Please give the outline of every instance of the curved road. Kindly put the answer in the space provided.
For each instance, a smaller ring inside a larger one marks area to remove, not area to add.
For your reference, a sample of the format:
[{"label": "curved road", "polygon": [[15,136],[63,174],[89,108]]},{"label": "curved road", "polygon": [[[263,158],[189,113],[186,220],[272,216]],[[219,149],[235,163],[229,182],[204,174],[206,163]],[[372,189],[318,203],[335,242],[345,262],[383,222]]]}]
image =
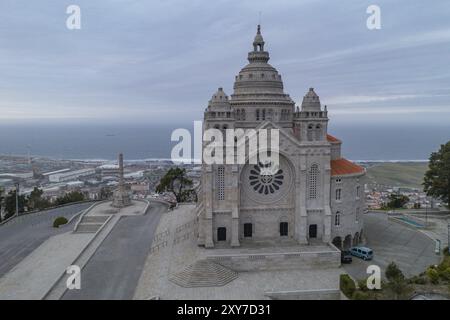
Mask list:
[{"label": "curved road", "polygon": [[132,299],[141,274],[151,247],[152,241],[161,217],[163,213],[167,211],[167,205],[156,202],[151,202],[150,206],[145,215],[139,216],[125,216],[120,219],[81,271],[81,290],[76,290],[66,291],[62,298],[71,300],[84,299],[94,300],[113,299],[117,300],[128,299]]},{"label": "curved road", "polygon": [[73,228],[73,223],[62,226],[59,228],[53,228],[52,223],[57,216],[63,216],[69,219],[72,216],[90,207],[93,203],[81,203],[43,211],[36,213],[21,216],[12,220],[5,224],[0,226],[0,277],[5,274],[43,243],[48,238],[57,234],[69,231]]}]

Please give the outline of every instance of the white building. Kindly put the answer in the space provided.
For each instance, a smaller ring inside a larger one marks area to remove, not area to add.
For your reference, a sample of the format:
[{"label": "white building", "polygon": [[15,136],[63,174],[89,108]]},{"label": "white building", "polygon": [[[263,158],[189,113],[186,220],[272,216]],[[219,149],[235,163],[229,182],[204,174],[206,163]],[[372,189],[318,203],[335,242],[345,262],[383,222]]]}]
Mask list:
[{"label": "white building", "polygon": [[66,181],[77,180],[78,178],[95,174],[95,169],[91,168],[87,168],[89,169],[82,169],[74,171],[65,172],[53,174],[49,175],[49,181],[57,183],[58,182],[62,182]]},{"label": "white building", "polygon": [[204,129],[215,128],[220,130],[237,128],[248,129],[280,129],[279,169],[271,175],[261,173],[263,168],[273,166],[269,163],[247,164],[203,165],[198,197],[197,214],[199,218],[198,244],[210,248],[217,246],[224,247],[238,247],[258,243],[295,243],[300,244],[332,242],[339,247],[348,247],[361,241],[363,231],[364,191],[361,179],[365,173],[365,169],[341,157],[341,141],[328,134],[327,128],[329,119],[326,106],[322,106],[319,97],[313,88],[309,89],[298,108],[288,94],[284,93],[281,75],[268,63],[269,53],[264,50],[264,41],[259,28],[253,43],[253,50],[248,53],[248,63],[235,78],[234,91],[229,98],[221,87],[212,97],[204,114]]}]

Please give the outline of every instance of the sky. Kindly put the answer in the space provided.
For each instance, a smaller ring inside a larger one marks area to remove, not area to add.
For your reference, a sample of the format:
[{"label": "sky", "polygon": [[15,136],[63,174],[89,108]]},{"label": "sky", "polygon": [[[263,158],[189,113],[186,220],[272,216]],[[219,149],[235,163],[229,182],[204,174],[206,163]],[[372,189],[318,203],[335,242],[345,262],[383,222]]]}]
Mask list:
[{"label": "sky", "polygon": [[[200,120],[212,94],[220,87],[231,95],[235,75],[244,66],[259,22],[271,58],[270,62],[282,75],[286,91],[298,105],[309,87],[314,87],[331,114],[337,121],[360,122],[450,123],[450,2],[446,0],[421,1],[415,0],[291,0],[262,1],[180,0],[141,1],[135,0],[1,0],[0,8],[0,123],[35,121],[112,123],[117,122],[168,123]],[[70,30],[66,27],[67,7],[73,3],[81,8],[81,30]],[[381,8],[381,30],[369,30],[366,25],[367,7],[374,4]]]}]

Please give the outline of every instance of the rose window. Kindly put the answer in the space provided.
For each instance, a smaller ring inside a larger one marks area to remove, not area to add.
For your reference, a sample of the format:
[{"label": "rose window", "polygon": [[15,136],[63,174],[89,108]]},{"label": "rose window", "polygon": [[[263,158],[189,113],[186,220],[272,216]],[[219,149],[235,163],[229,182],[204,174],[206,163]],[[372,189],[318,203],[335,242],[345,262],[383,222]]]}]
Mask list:
[{"label": "rose window", "polygon": [[279,190],[283,183],[284,177],[282,169],[277,169],[273,168],[271,163],[264,164],[260,163],[258,165],[254,165],[252,169],[250,170],[249,179],[250,186],[257,192],[260,194],[266,194],[264,195],[272,194]]}]

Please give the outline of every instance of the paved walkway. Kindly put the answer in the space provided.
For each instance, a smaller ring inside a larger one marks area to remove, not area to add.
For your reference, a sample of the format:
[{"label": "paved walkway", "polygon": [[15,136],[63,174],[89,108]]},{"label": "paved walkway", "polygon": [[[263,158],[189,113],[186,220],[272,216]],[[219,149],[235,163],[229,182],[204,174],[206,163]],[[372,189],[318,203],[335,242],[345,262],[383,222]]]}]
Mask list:
[{"label": "paved walkway", "polygon": [[89,242],[93,236],[92,234],[73,234],[69,232],[63,234],[57,235],[47,240],[4,276],[0,280],[0,300],[6,300],[10,299],[17,300],[37,300],[42,298],[60,275],[75,259],[79,253]]},{"label": "paved walkway", "polygon": [[145,215],[141,216],[128,216],[122,217],[100,246],[83,269],[81,273],[81,290],[67,290],[62,299],[132,299],[136,287],[146,259],[150,249],[155,232],[162,214],[167,211],[167,206],[161,203],[153,202]]}]

